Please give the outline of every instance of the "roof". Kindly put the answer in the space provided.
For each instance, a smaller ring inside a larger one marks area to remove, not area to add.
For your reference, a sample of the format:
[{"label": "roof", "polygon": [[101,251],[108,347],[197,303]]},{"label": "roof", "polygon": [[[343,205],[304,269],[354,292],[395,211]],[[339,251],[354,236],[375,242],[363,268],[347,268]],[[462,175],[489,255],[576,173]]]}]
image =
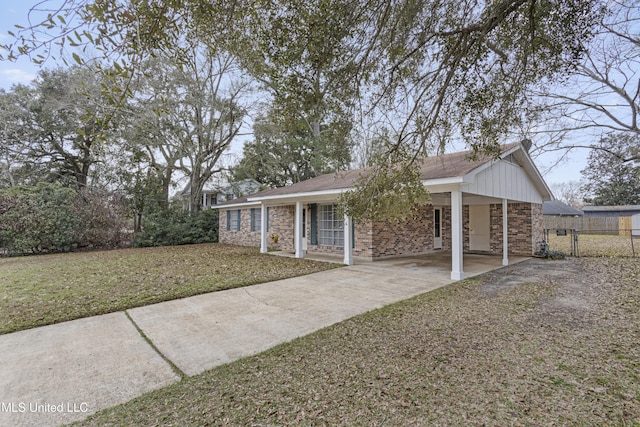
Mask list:
[{"label": "roof", "polygon": [[640,211],[640,205],[621,205],[617,206],[584,206],[582,210],[585,212],[608,212],[631,211]]},{"label": "roof", "polygon": [[553,200],[549,201],[544,201],[543,206],[543,215],[562,216],[582,216],[584,215],[582,211],[574,208],[558,200]]},{"label": "roof", "polygon": [[[283,196],[309,194],[330,193],[353,188],[359,175],[369,170],[365,168],[323,175],[284,187],[274,188],[219,204],[215,207],[250,205],[259,204],[258,200],[283,197]],[[475,160],[470,160],[472,150],[470,150],[424,158],[420,164],[420,173],[423,181],[429,181],[463,177],[494,159],[490,156],[481,156]],[[502,154],[522,146],[520,142],[502,145]]]}]

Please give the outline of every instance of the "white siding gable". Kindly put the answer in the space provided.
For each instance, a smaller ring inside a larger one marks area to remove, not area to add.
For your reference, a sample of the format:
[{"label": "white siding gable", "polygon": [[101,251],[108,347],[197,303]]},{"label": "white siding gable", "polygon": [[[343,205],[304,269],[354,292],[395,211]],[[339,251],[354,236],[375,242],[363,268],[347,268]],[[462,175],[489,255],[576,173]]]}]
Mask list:
[{"label": "white siding gable", "polygon": [[503,160],[497,160],[479,172],[469,174],[468,178],[473,181],[463,191],[474,194],[516,201],[542,204],[543,198],[524,169],[519,165]]}]

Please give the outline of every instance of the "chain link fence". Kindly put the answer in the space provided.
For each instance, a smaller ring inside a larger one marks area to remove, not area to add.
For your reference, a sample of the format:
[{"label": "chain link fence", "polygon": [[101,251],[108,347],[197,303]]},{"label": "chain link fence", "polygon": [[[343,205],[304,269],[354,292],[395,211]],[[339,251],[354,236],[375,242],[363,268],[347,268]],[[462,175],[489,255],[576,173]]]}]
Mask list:
[{"label": "chain link fence", "polygon": [[619,229],[617,233],[613,234],[608,230],[589,230],[588,234],[574,229],[545,229],[545,241],[550,251],[556,251],[573,256],[596,257],[605,257],[609,256],[622,257],[636,257],[640,256],[640,230],[632,229]]}]

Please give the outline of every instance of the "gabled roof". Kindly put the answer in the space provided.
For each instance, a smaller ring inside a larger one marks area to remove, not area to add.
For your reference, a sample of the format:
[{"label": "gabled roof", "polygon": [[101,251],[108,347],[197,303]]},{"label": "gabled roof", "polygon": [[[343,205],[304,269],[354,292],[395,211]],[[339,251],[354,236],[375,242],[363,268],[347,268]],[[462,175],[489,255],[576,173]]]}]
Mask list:
[{"label": "gabled roof", "polygon": [[[366,169],[357,169],[333,174],[326,174],[294,184],[289,186],[266,190],[244,197],[219,204],[218,207],[233,206],[255,205],[259,204],[259,200],[277,199],[289,196],[318,195],[332,195],[353,188],[356,180]],[[470,160],[471,150],[446,154],[426,158],[420,162],[420,171],[422,180],[426,183],[442,180],[449,180],[463,177],[478,169],[491,163],[495,159],[490,156],[481,156],[476,160]],[[512,143],[501,146],[503,155],[511,153],[519,149],[523,149],[521,143]],[[526,166],[535,168],[532,163]],[[542,185],[548,190],[546,186],[542,180]],[[536,169],[540,181],[542,179]]]},{"label": "gabled roof", "polygon": [[584,215],[582,211],[574,208],[558,200],[552,200],[548,201],[544,201],[543,206],[543,215],[562,216],[582,216]]}]

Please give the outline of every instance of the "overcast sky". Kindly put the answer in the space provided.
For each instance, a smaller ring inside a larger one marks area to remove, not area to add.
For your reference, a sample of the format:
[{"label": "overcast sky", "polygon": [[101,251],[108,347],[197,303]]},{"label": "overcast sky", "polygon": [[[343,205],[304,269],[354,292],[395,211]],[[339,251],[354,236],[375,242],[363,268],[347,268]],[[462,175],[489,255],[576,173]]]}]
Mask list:
[{"label": "overcast sky", "polygon": [[[559,154],[547,154],[536,159],[536,163],[548,184],[571,181],[578,181],[581,177],[580,172],[586,165],[587,150],[578,150],[572,154],[559,165],[551,168],[559,158]],[[15,28],[15,24],[26,26],[28,10],[38,2],[35,0],[2,0],[3,7],[0,14],[0,41],[5,44],[10,38],[7,33]],[[38,68],[27,58],[22,58],[15,62],[0,61],[0,88],[7,90],[14,84],[23,83],[28,83],[35,78]],[[45,63],[46,67],[51,68],[55,67],[56,63]]]}]

